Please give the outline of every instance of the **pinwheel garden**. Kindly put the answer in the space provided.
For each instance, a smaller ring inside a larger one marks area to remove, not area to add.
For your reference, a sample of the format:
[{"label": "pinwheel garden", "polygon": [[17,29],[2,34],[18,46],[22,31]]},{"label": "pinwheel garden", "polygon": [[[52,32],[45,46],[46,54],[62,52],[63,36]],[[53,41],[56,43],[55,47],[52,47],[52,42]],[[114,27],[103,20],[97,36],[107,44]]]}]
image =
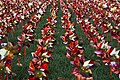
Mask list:
[{"label": "pinwheel garden", "polygon": [[120,0],[0,0],[0,80],[119,80],[120,78],[120,20]]}]

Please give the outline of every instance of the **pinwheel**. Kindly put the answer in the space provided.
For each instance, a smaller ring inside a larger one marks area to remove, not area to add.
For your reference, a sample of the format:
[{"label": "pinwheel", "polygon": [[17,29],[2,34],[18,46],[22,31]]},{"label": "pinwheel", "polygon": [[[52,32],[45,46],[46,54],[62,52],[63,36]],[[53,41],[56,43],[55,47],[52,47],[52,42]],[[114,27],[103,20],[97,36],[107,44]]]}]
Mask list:
[{"label": "pinwheel", "polygon": [[22,33],[22,35],[20,36],[18,36],[18,40],[20,40],[18,42],[19,46],[22,46],[20,47],[24,46],[24,56],[26,56],[26,47],[29,47],[30,45],[30,41],[31,43],[33,39],[34,40],[33,34],[32,36],[28,36],[30,35],[30,33],[28,34]]},{"label": "pinwheel", "polygon": [[45,26],[44,26],[42,30],[41,29],[42,33],[42,37],[44,37],[48,35],[53,35],[55,33],[54,29],[49,26],[49,24]]},{"label": "pinwheel", "polygon": [[5,79],[8,80],[9,77],[8,76],[9,73],[11,75],[11,79],[13,74],[11,65],[12,63],[12,59],[13,59],[15,54],[17,51],[15,47],[14,45],[13,47],[13,44],[9,42],[8,45],[7,44],[4,48],[0,49],[0,66],[1,70],[0,68],[0,74],[2,71],[2,74],[0,75],[1,77],[0,78],[4,78],[4,75],[6,75]]},{"label": "pinwheel", "polygon": [[[33,60],[30,62],[30,66],[29,66],[28,73],[31,75],[29,78],[29,80],[31,80],[31,76],[34,76],[35,77],[35,74],[36,76],[43,76],[43,77],[36,77],[40,79],[40,78],[43,78],[44,77],[45,78],[47,79],[46,74],[45,73],[48,72],[48,60],[46,56],[51,57],[51,55],[47,55],[46,53],[48,53],[49,54],[49,52],[46,49],[45,47],[42,47],[42,46],[38,46],[38,48],[35,53],[33,53],[33,56],[34,57]],[[45,55],[46,55],[46,56]]]},{"label": "pinwheel", "polygon": [[40,21],[40,17],[39,17],[36,15],[34,15],[31,19],[31,23],[32,21],[35,25],[36,27]]},{"label": "pinwheel", "polygon": [[42,45],[46,46],[47,47],[52,47],[52,44],[54,43],[51,43],[55,41],[55,38],[50,36],[47,36],[41,39],[38,39],[39,44]]},{"label": "pinwheel", "polygon": [[[81,70],[78,69],[80,68],[75,67],[73,71],[73,74],[77,77],[76,80],[81,80],[79,79],[83,80],[85,79],[92,80],[93,80],[92,75],[91,77],[92,71],[90,69],[91,66],[92,68],[94,61],[91,61],[89,60],[84,62],[82,68],[81,66]],[[85,75],[85,73],[89,73],[89,77],[88,75]],[[82,74],[82,75],[81,76],[81,74]],[[84,76],[83,77],[83,75],[84,75]]]},{"label": "pinwheel", "polygon": [[[67,47],[68,50],[69,48],[69,51],[68,51],[66,56],[69,58],[71,58],[71,62],[70,63],[74,65],[75,65],[73,69],[79,68],[80,68],[80,73],[79,71],[78,74],[82,73],[80,74],[84,75],[85,78],[86,77],[88,76],[85,76],[85,73],[89,73],[89,74],[88,78],[90,76],[91,78],[92,73],[90,69],[91,68],[92,68],[94,61],[91,60],[85,61],[86,60],[84,56],[82,54],[84,50],[82,47],[78,46],[77,47],[74,43],[74,45],[71,45],[71,51],[70,48]],[[73,71],[74,76],[77,72]],[[75,42],[71,42],[71,44],[73,43]],[[77,45],[78,45],[78,44],[77,43]],[[69,55],[69,56],[68,57],[68,55]],[[75,57],[74,58],[74,56],[75,56]],[[78,69],[78,70],[79,70],[79,69]]]}]

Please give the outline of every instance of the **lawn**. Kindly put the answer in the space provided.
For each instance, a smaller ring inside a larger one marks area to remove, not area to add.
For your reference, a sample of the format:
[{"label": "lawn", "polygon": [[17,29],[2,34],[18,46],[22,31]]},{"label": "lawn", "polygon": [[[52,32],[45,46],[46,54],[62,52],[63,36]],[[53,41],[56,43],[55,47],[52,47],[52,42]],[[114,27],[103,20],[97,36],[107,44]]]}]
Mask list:
[{"label": "lawn", "polygon": [[[52,58],[53,60],[49,62],[49,73],[47,75],[49,80],[56,80],[60,77],[62,77],[66,79],[67,80],[75,80],[74,75],[70,74],[73,72],[71,71],[72,65],[70,64],[70,60],[68,58],[67,59],[65,54],[66,50],[65,45],[64,46],[63,42],[60,37],[61,36],[64,34],[64,29],[62,28],[61,19],[61,18],[63,14],[60,8],[60,1],[58,4],[58,13],[57,24],[55,30],[55,36],[54,36],[56,40],[54,44],[54,50],[52,50],[53,54],[52,53]],[[24,65],[21,67],[19,67],[15,64],[17,64],[17,56],[13,59],[12,68],[13,66],[12,70],[15,74],[16,72],[16,76],[13,76],[13,80],[28,80],[26,79],[30,76],[29,75],[27,71],[29,67],[29,63],[32,59],[31,51],[32,52],[34,52],[37,48],[37,42],[34,42],[34,44],[31,44],[30,48],[27,48],[27,54],[26,58],[22,57],[21,59],[21,63]],[[84,33],[81,29],[79,25],[78,23],[77,25],[76,17],[71,9],[68,10],[72,13],[71,21],[74,22],[76,28],[76,32],[78,36],[79,40],[79,41],[83,40],[82,45],[84,47],[85,51],[82,53],[88,58],[86,59],[90,59],[94,60],[99,59],[98,57],[94,56],[94,51],[96,50],[92,47],[91,47],[89,42]],[[112,76],[111,77],[109,71],[109,67],[104,65],[102,62],[98,62],[98,65],[94,66],[93,70],[92,68],[93,74],[93,76],[94,80],[119,80],[118,75],[114,74],[114,72]],[[41,38],[41,30],[43,26],[47,23],[47,17],[50,16],[50,11],[51,5],[49,5],[47,9],[45,14],[42,17],[38,26],[36,30],[36,34],[35,35],[36,39]],[[9,35],[9,41],[12,42],[17,43],[17,36],[19,36],[22,32],[22,25],[23,25],[28,22],[26,20],[24,23],[18,24],[20,27],[20,29],[17,28],[15,29],[16,31],[14,35],[14,37],[13,39],[10,33]],[[110,44],[114,47],[117,43],[116,44],[116,40],[112,40]],[[120,45],[119,48],[120,50]],[[23,55],[23,50],[22,53]],[[4,41],[5,43],[5,40]]]}]

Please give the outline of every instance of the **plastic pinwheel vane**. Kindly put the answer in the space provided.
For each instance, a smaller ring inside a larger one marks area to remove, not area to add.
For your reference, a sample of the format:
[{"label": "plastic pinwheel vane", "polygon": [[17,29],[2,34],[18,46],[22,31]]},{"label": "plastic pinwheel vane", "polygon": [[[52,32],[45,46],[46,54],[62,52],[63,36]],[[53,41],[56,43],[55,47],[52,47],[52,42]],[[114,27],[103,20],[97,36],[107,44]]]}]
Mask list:
[{"label": "plastic pinwheel vane", "polygon": [[37,80],[35,79],[43,80],[43,79],[47,80],[46,72],[47,74],[48,72],[48,64],[49,60],[47,59],[51,59],[52,52],[48,51],[46,48],[46,47],[38,45],[38,49],[34,52],[32,54],[33,58],[31,62],[30,61],[30,65],[28,71],[28,72],[30,75],[29,80]]},{"label": "plastic pinwheel vane", "polygon": [[66,57],[70,59],[70,63],[74,65],[73,69],[72,67],[73,73],[77,78],[76,79],[80,77],[80,76],[84,78],[91,78],[92,80],[92,73],[91,68],[93,68],[94,62],[93,60],[86,60],[86,58],[83,54],[84,50],[81,45],[80,47],[77,41],[72,41],[72,43],[71,41],[67,47],[66,46],[67,52],[66,53]]},{"label": "plastic pinwheel vane", "polygon": [[95,53],[98,57],[102,58],[102,62],[106,65],[109,65],[110,67],[110,74],[111,76],[113,71],[115,74],[120,74],[120,69],[119,71],[120,65],[119,67],[120,63],[119,65],[120,59],[120,55],[119,57],[120,50],[115,49],[117,48],[112,48],[107,41],[106,44],[104,41],[103,43],[99,43],[98,46],[98,48],[95,52]]},{"label": "plastic pinwheel vane", "polygon": [[14,57],[18,52],[16,46],[15,47],[12,43],[8,42],[8,44],[4,47],[1,49],[0,50],[0,78],[5,79],[5,80],[12,79],[12,75],[14,74],[12,71],[12,65],[11,67],[12,63],[12,60]]}]

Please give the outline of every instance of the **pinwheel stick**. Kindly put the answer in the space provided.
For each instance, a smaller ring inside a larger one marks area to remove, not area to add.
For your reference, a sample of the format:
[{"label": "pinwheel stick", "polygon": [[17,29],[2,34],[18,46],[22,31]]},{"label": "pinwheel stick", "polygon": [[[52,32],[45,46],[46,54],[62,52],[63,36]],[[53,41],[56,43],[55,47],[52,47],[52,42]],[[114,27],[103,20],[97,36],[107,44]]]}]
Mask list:
[{"label": "pinwheel stick", "polygon": [[106,33],[106,39],[110,38],[108,36],[109,33]]},{"label": "pinwheel stick", "polygon": [[112,76],[112,66],[110,64],[110,76]]},{"label": "pinwheel stick", "polygon": [[26,46],[24,46],[24,59],[26,56]]},{"label": "pinwheel stick", "polygon": [[10,74],[10,80],[12,80],[12,71]]},{"label": "pinwheel stick", "polygon": [[87,77],[87,78],[82,76],[82,75],[77,73],[77,74],[74,75],[76,76],[75,80],[93,80],[93,77]]},{"label": "pinwheel stick", "polygon": [[8,37],[7,35],[6,38],[7,44],[9,42]]},{"label": "pinwheel stick", "polygon": [[14,33],[12,29],[11,32],[12,40],[14,37]]},{"label": "pinwheel stick", "polygon": [[18,66],[20,66],[20,57],[18,57]]},{"label": "pinwheel stick", "polygon": [[20,25],[18,25],[18,30],[20,30]]},{"label": "pinwheel stick", "polygon": [[6,80],[10,79],[8,77],[8,73],[6,71],[6,78],[5,76],[6,79],[4,80]]},{"label": "pinwheel stick", "polygon": [[120,44],[119,41],[116,46],[117,50]]},{"label": "pinwheel stick", "polygon": [[[112,34],[111,36],[110,41],[111,42],[113,38],[112,38]],[[112,31],[110,29],[110,33],[111,35],[112,33]]]}]

